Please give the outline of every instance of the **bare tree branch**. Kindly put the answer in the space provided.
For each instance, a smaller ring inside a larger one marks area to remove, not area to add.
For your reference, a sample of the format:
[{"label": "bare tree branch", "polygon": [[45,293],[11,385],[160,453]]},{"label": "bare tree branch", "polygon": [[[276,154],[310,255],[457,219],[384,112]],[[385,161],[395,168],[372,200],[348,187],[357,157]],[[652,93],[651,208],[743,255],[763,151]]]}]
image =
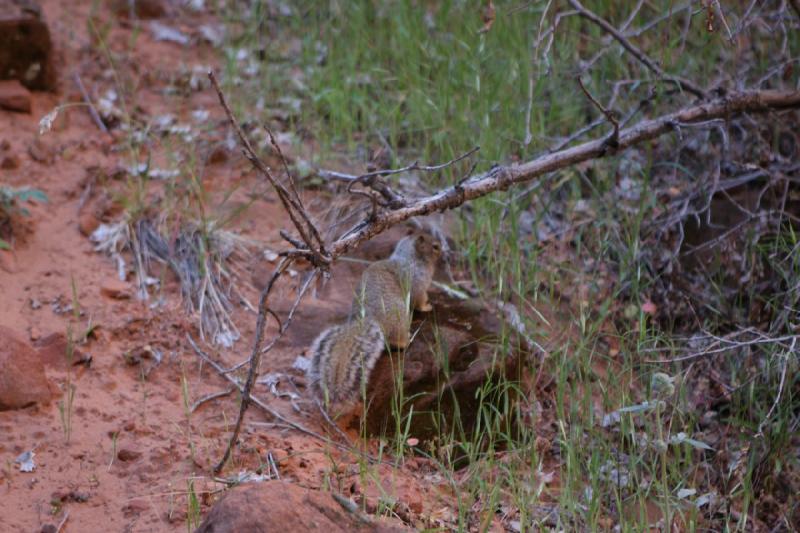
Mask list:
[{"label": "bare tree branch", "polygon": [[[331,244],[327,250],[332,260],[356,248],[360,243],[408,219],[454,208],[468,201],[514,185],[532,180],[545,174],[605,155],[607,151],[606,138],[591,141],[543,156],[523,164],[514,166],[496,166],[485,174],[473,177],[427,197],[421,198],[400,209],[380,212],[373,220],[366,221],[347,235]],[[780,91],[769,90],[738,92],[697,105],[691,106],[654,119],[644,120],[634,126],[620,131],[618,150],[623,150],[674,130],[681,124],[692,124],[746,112],[764,112],[781,109],[800,107],[800,91]],[[295,251],[284,255],[308,255],[307,251]]]},{"label": "bare tree branch", "polygon": [[[256,154],[245,134],[233,115],[213,72],[209,71],[208,76],[230,123],[236,132],[244,151],[244,155],[251,163],[267,180],[275,190],[284,207],[298,232],[312,254],[309,258],[316,266],[323,266],[328,264],[323,241],[317,229],[310,219],[295,188],[287,167],[287,175],[295,194],[291,194],[284,185],[275,179],[266,165]],[[285,166],[286,162],[272,135],[271,131],[267,130],[274,148],[276,147]]]},{"label": "bare tree branch", "polygon": [[280,276],[292,263],[294,259],[284,258],[275,268],[267,284],[261,293],[260,298],[254,344],[250,358],[250,367],[245,385],[242,392],[239,415],[227,447],[220,462],[214,467],[214,473],[218,474],[222,469],[230,456],[231,451],[237,440],[243,418],[251,400],[251,392],[257,375],[262,353],[261,347],[266,323],[269,295],[275,283]]}]

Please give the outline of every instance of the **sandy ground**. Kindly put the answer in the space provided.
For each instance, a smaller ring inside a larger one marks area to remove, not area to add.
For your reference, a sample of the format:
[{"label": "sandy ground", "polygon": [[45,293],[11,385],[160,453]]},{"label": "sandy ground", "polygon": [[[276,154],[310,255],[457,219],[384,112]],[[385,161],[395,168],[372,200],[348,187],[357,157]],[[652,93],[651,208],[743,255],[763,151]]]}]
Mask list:
[{"label": "sandy ground", "polygon": [[[48,363],[47,374],[60,391],[50,405],[0,412],[0,531],[39,531],[45,524],[63,524],[62,531],[186,531],[189,485],[198,496],[205,513],[223,488],[209,473],[222,452],[238,407],[235,395],[212,400],[187,416],[184,387],[190,402],[229,385],[197,357],[186,340],[187,332],[197,337],[196,320],[184,311],[176,279],[166,275],[160,304],[108,297],[103,290],[117,286],[115,262],[96,250],[79,228],[82,202],[97,202],[104,192],[90,177],[128,164],[123,138],[102,133],[83,106],[62,111],[51,132],[39,137],[38,120],[60,103],[82,101],[73,77],[77,73],[95,98],[116,85],[115,74],[98,59],[103,47],[91,46],[87,28],[92,2],[45,0],[41,3],[53,37],[60,82],[59,94],[35,93],[31,115],[0,111],[0,136],[20,165],[15,169],[0,171],[4,184],[35,187],[46,193],[49,203],[30,205],[29,232],[16,239],[13,251],[0,251],[0,322],[34,343],[66,336],[69,327],[77,337],[92,324],[94,334],[77,348],[76,358],[91,358],[90,364],[69,366],[62,360]],[[216,53],[208,43],[194,42],[188,45],[155,41],[144,22],[135,39],[133,26],[122,22],[104,6],[95,14],[119,73],[132,81],[139,113],[153,118],[166,111],[188,121],[192,110],[209,110],[212,122],[223,117],[213,93],[208,89],[177,96],[164,91],[179,73],[196,65],[215,65]],[[337,453],[318,440],[278,427],[257,427],[249,422],[268,421],[260,412],[251,411],[239,449],[223,475],[261,469],[271,452],[282,478],[315,488],[337,483],[347,488],[359,471],[352,457],[337,463]],[[321,327],[341,315],[357,264],[344,264],[335,280],[303,304],[289,333],[263,363],[264,372],[285,372]],[[247,189],[256,179],[235,151],[222,162],[204,167],[203,183],[210,191],[221,190],[240,179]],[[415,486],[412,477],[381,467],[379,477],[389,492],[406,499],[414,511],[433,508],[437,500],[427,496],[436,488]],[[236,225],[241,233],[255,237],[274,235],[284,220],[277,204],[259,200]],[[257,393],[290,418],[324,432],[318,413],[301,399],[294,407],[259,385]],[[233,313],[243,337],[231,350],[213,355],[228,365],[247,357],[256,317],[241,306]],[[217,23],[209,14],[185,13],[163,21],[190,34],[202,23]],[[76,387],[68,439],[58,404],[71,382]],[[37,468],[33,473],[20,472],[13,461],[22,452],[34,449]],[[276,308],[287,310],[296,282],[289,279],[276,294]],[[154,161],[165,160],[164,145],[151,146]],[[163,355],[160,365],[146,355],[155,351]],[[73,286],[81,316],[75,320]],[[43,151],[49,156],[38,162],[31,154]],[[300,394],[304,395],[301,375],[295,371]],[[252,268],[266,272],[271,265],[265,262]],[[281,389],[294,390],[283,381]],[[255,290],[246,293],[255,301]]]}]

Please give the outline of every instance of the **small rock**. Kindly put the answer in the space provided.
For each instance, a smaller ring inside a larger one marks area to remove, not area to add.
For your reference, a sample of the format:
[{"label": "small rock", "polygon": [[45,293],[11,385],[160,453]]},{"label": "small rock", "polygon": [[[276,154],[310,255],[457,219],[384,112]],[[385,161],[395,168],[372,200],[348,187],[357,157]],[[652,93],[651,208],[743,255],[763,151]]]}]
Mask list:
[{"label": "small rock", "polygon": [[48,165],[53,163],[55,156],[54,149],[39,138],[37,138],[28,146],[28,152],[32,159],[37,162]]},{"label": "small rock", "polygon": [[0,383],[0,411],[5,410],[22,408],[38,403],[43,404],[49,402],[53,395],[54,388],[49,381],[45,373],[44,367],[38,355],[28,343],[14,331],[4,326],[0,326]]},{"label": "small rock", "polygon": [[14,154],[4,154],[0,160],[0,168],[7,170],[13,170],[18,168],[20,164],[19,158]]},{"label": "small rock", "polygon": [[1,0],[0,5],[0,64],[0,79],[17,79],[30,90],[54,90],[56,86],[56,78],[51,55],[52,46],[49,29],[43,17],[41,8],[36,0]]},{"label": "small rock", "polygon": [[130,518],[141,514],[147,511],[151,506],[145,501],[140,499],[136,499],[128,502],[122,508],[123,514],[126,518]]},{"label": "small rock", "polygon": [[29,330],[29,337],[32,342],[34,342],[41,338],[41,334],[39,330],[35,326],[31,326]]},{"label": "small rock", "polygon": [[226,146],[222,144],[218,144],[211,150],[208,156],[208,164],[220,164],[226,162],[230,156],[230,152]]},{"label": "small rock", "polygon": [[88,211],[80,214],[78,221],[79,229],[82,235],[89,237],[99,226],[101,222],[93,213]]},{"label": "small rock", "polygon": [[100,293],[104,296],[114,299],[129,299],[131,296],[131,289],[129,283],[116,279],[109,279],[102,284],[100,288]]},{"label": "small rock", "polygon": [[39,358],[46,367],[61,370],[66,370],[69,366],[87,362],[87,356],[73,344],[70,350],[70,343],[66,336],[63,332],[56,332],[45,336],[34,343],[34,346],[38,351]]},{"label": "small rock", "polygon": [[11,111],[26,113],[30,114],[32,109],[31,100],[31,94],[18,80],[8,80],[6,81],[0,81],[0,108]]},{"label": "small rock", "polygon": [[142,453],[138,451],[126,448],[123,448],[118,452],[117,457],[120,461],[127,462],[134,461],[141,457]]}]

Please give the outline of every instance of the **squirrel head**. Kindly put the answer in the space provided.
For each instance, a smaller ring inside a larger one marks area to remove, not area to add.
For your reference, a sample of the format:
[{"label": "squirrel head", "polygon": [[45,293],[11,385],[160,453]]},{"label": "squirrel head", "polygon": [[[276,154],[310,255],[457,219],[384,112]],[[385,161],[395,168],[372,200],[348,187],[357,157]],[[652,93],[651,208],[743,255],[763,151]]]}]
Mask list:
[{"label": "squirrel head", "polygon": [[429,258],[434,261],[441,255],[441,245],[438,240],[427,234],[419,234],[414,237],[414,247],[417,256],[423,258]]}]

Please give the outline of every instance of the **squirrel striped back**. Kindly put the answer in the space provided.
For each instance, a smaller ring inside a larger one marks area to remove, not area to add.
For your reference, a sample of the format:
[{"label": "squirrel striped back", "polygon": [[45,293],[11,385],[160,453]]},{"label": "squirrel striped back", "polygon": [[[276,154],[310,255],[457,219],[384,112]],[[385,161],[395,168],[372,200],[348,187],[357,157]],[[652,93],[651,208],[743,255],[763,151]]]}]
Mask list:
[{"label": "squirrel striped back", "polygon": [[317,337],[310,348],[311,360],[308,376],[311,388],[330,406],[341,408],[353,403],[360,398],[362,383],[365,384],[371,372],[385,347],[385,339],[381,328],[377,321],[369,318],[355,320],[328,328]]}]

